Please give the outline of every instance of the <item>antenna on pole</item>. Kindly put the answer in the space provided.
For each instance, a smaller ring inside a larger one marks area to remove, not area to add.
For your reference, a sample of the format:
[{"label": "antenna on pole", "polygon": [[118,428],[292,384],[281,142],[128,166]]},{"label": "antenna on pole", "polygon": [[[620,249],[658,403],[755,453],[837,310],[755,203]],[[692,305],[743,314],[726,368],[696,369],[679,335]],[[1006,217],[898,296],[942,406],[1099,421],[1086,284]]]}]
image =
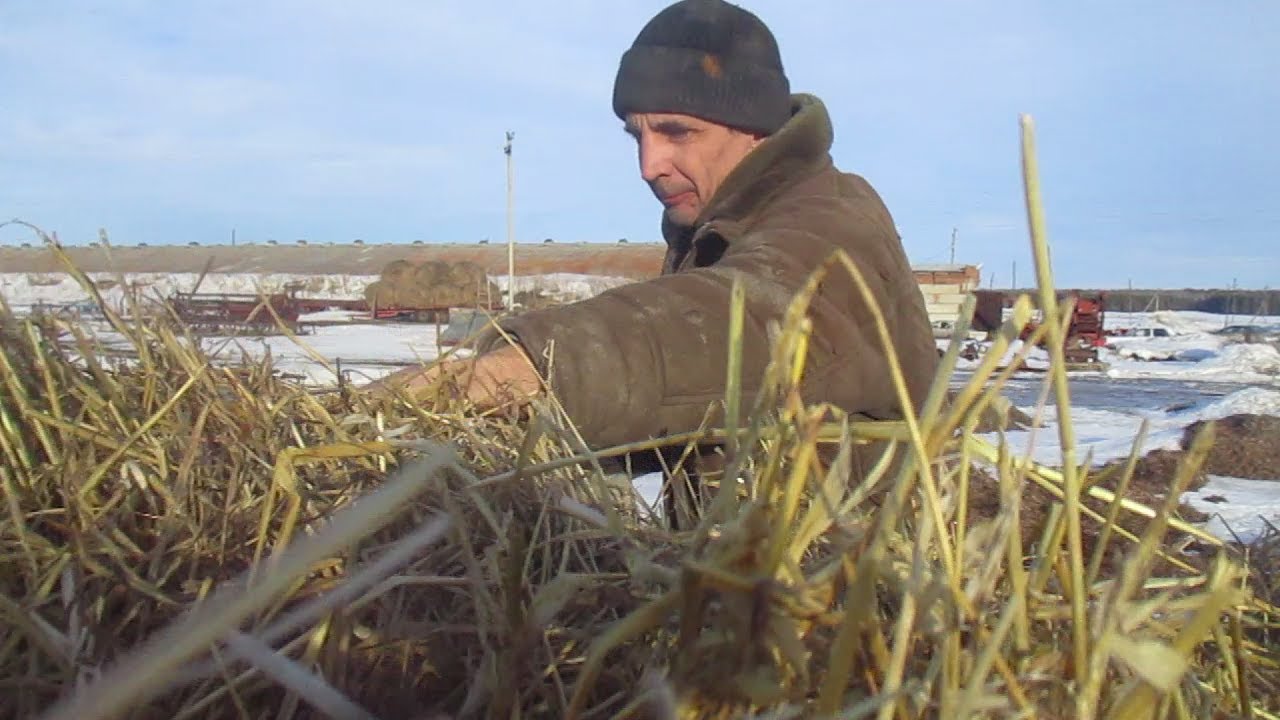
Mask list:
[{"label": "antenna on pole", "polygon": [[953,230],[951,235],[950,252],[950,264],[954,265],[955,261],[955,253],[956,239],[958,228],[953,227]]},{"label": "antenna on pole", "polygon": [[513,206],[513,184],[514,180],[513,161],[513,145],[514,133],[507,130],[504,151],[506,157],[507,179],[507,196],[506,200],[508,261],[507,308],[509,312],[514,309],[514,229]]}]

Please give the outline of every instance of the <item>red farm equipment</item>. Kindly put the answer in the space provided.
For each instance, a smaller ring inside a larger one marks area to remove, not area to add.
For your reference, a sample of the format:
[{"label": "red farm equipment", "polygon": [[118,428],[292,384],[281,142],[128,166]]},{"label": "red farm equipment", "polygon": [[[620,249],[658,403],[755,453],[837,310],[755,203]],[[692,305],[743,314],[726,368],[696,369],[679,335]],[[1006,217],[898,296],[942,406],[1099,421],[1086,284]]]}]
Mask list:
[{"label": "red farm equipment", "polygon": [[177,292],[169,298],[169,303],[180,320],[192,328],[207,331],[239,330],[250,329],[261,332],[277,325],[277,316],[288,328],[296,328],[302,311],[300,303],[291,293],[277,293],[266,295],[247,293],[193,293]]},{"label": "red farm equipment", "polygon": [[[1105,344],[1104,322],[1105,318],[1105,293],[1100,292],[1087,296],[1078,291],[1067,291],[1059,294],[1059,302],[1074,301],[1074,306],[1072,316],[1064,338],[1064,353],[1066,361],[1071,364],[1091,364],[1098,362],[1098,348]],[[1021,332],[1020,339],[1027,340],[1040,323],[1032,320]],[[1043,347],[1047,341],[1046,335],[1039,344]]]}]

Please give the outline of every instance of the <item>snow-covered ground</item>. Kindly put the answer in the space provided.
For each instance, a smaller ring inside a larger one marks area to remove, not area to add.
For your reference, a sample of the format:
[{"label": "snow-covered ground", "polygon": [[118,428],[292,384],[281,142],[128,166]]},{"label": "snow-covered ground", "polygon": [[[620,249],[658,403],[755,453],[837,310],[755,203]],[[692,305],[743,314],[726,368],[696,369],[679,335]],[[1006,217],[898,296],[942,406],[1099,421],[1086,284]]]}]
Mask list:
[{"label": "snow-covered ground", "polygon": [[410,323],[352,323],[348,325],[329,325],[316,327],[309,333],[294,340],[284,335],[233,337],[211,337],[203,339],[204,346],[211,355],[233,362],[244,356],[257,361],[270,353],[274,367],[307,385],[318,388],[337,386],[339,371],[343,374],[345,381],[357,385],[363,385],[407,365],[430,362],[440,356],[435,325]]},{"label": "snow-covered ground", "polygon": [[[282,291],[291,286],[299,288],[298,295],[309,297],[361,298],[366,286],[378,277],[369,275],[317,275],[230,273],[209,273],[201,280],[197,273],[129,273],[122,276],[112,273],[86,273],[97,284],[105,302],[117,308],[125,296],[120,281],[139,290],[144,298],[164,298],[176,292],[228,293],[266,293]],[[64,273],[0,273],[0,293],[16,309],[24,309],[39,304],[68,304],[88,301],[89,295],[74,278]]]},{"label": "snow-covered ground", "polygon": [[[1280,350],[1271,343],[1240,344],[1214,332],[1230,324],[1251,324],[1280,331],[1280,317],[1229,317],[1197,312],[1163,311],[1150,313],[1107,313],[1107,327],[1164,328],[1167,337],[1112,337],[1099,356],[1109,367],[1102,373],[1073,373],[1073,424],[1076,431],[1078,461],[1091,452],[1095,464],[1128,456],[1141,421],[1150,422],[1145,451],[1176,446],[1183,428],[1200,419],[1243,413],[1280,414]],[[431,361],[439,355],[433,324],[369,323],[351,312],[325,311],[308,316],[303,320],[323,324],[310,327],[297,343],[284,336],[204,339],[207,347],[231,363],[242,353],[256,359],[270,352],[277,367],[315,387],[336,385],[338,364],[351,383],[362,384],[407,364]],[[1244,537],[1265,527],[1260,516],[1280,525],[1280,482],[1214,476],[1206,487],[1187,495],[1188,502],[1217,517],[1208,527],[1216,533],[1229,537],[1225,524]],[[302,295],[356,299],[376,276],[324,276],[209,274],[199,288],[202,292],[270,292],[294,283]],[[0,273],[0,294],[20,312],[38,303],[77,303],[88,298],[81,288],[65,274]],[[516,277],[517,291],[536,290],[564,300],[587,297],[628,280],[568,274]],[[1051,405],[1044,414],[1045,425],[1032,432],[1011,432],[1006,435],[1016,449],[1052,466],[1061,461],[1056,416]],[[127,277],[154,298],[195,288],[195,274],[139,274]],[[1128,404],[1108,395],[1114,392],[1135,392],[1135,387],[1146,388],[1156,401]],[[655,501],[661,478],[637,478],[637,487],[648,502]],[[1032,349],[1027,367],[1044,369],[1050,360],[1044,350]],[[1014,404],[1034,415],[1035,401],[1024,396]],[[123,296],[117,287],[103,291],[108,302],[118,303]],[[960,370],[971,369],[977,361],[961,361]],[[505,275],[492,280],[505,290]],[[1045,378],[1032,372],[1028,384]],[[112,275],[96,275],[95,279],[116,280]],[[1012,359],[1016,345],[1003,360]]]},{"label": "snow-covered ground", "polygon": [[1267,383],[1280,382],[1280,341],[1239,343],[1217,332],[1230,325],[1242,324],[1253,325],[1280,338],[1280,316],[1229,316],[1190,311],[1158,311],[1151,313],[1107,313],[1106,324],[1109,329],[1135,327],[1162,328],[1168,333],[1168,337],[1136,337],[1114,336],[1109,338],[1100,358],[1109,365],[1108,375],[1112,377],[1155,377]]},{"label": "snow-covered ground", "polygon": [[1280,482],[1253,480],[1215,475],[1208,475],[1208,481],[1203,487],[1185,494],[1182,501],[1209,515],[1209,520],[1203,525],[1205,530],[1220,538],[1248,543],[1268,532],[1268,524],[1280,528]]},{"label": "snow-covered ground", "polygon": [[[1271,333],[1280,332],[1280,316],[1228,316],[1192,311],[1159,311],[1147,313],[1106,313],[1107,330],[1126,328],[1163,329],[1162,336],[1110,336],[1098,356],[1107,368],[1099,373],[1071,373],[1073,404],[1071,419],[1076,439],[1075,459],[1082,462],[1088,455],[1096,465],[1129,456],[1144,419],[1148,424],[1148,436],[1140,452],[1177,448],[1185,428],[1198,420],[1222,418],[1234,414],[1280,415],[1280,342],[1239,343],[1217,332],[1230,325],[1253,325]],[[1186,495],[1185,502],[1211,515],[1208,530],[1222,537],[1250,539],[1267,529],[1263,519],[1280,526],[1280,482],[1210,475],[1207,485]],[[1005,435],[1012,448],[1050,466],[1062,462],[1057,415],[1050,394],[1043,413],[1044,425],[1032,431],[1011,431]],[[1171,392],[1163,404],[1149,399],[1123,407],[1140,383],[1157,390],[1179,388],[1176,399]],[[1049,354],[1038,347],[1027,352],[1026,368],[1041,371],[1049,366]],[[1023,347],[1016,342],[1000,361],[1007,364]],[[1027,414],[1036,414],[1035,401],[1016,403]],[[970,371],[980,360],[960,360],[959,369]],[[1124,399],[1101,399],[1109,390],[1124,395]],[[1113,381],[1134,381],[1120,388]]]},{"label": "snow-covered ground", "polygon": [[1195,311],[1118,312],[1108,310],[1105,316],[1104,325],[1108,330],[1137,327],[1163,327],[1175,336],[1202,333],[1211,333],[1229,325],[1244,324],[1257,325],[1280,331],[1280,316],[1271,315],[1265,316],[1241,314],[1227,315]]},{"label": "snow-covered ground", "polygon": [[[1216,399],[1208,399],[1190,406],[1168,411],[1136,409],[1126,412],[1111,409],[1103,410],[1074,405],[1069,418],[1076,440],[1075,458],[1080,463],[1089,453],[1095,466],[1128,457],[1132,450],[1142,423],[1147,422],[1147,438],[1139,450],[1141,455],[1156,449],[1177,449],[1184,429],[1196,421],[1218,419],[1238,414],[1280,415],[1280,389],[1246,387]],[[1006,431],[1004,435],[1012,451],[1022,456],[1030,455],[1037,463],[1053,466],[1060,465],[1062,459],[1059,418],[1050,393],[1049,401],[1041,412],[1033,405],[1020,405],[1019,409],[1040,420],[1040,426],[1030,430]],[[998,442],[999,436],[994,433],[982,436],[993,442]],[[1280,483],[1275,483],[1276,490],[1280,492]]]},{"label": "snow-covered ground", "polygon": [[[1167,333],[1164,337],[1114,335],[1107,338],[1105,347],[1099,349],[1099,360],[1106,365],[1105,375],[1112,378],[1153,378],[1248,383],[1273,383],[1280,387],[1280,339],[1265,342],[1241,343],[1217,332],[1229,325],[1242,324],[1253,325],[1280,337],[1280,316],[1226,316],[1194,311],[1159,311],[1148,313],[1107,313],[1104,326],[1110,331],[1126,328],[1159,328]],[[1049,366],[1049,354],[1041,348],[1031,348],[1024,363],[1028,369],[1043,370]],[[1015,341],[1000,360],[1004,366],[1022,352],[1023,342]],[[982,360],[960,359],[957,367],[962,370],[974,369]],[[938,347],[945,348],[949,341],[937,340]],[[977,343],[985,351],[987,344]]]},{"label": "snow-covered ground", "polygon": [[[274,273],[209,273],[201,280],[197,273],[129,273],[122,276],[112,273],[87,273],[88,277],[98,284],[104,300],[113,307],[119,307],[124,297],[122,283],[137,288],[144,297],[156,299],[166,297],[176,292],[231,293],[235,294],[280,292],[292,287],[300,297],[323,297],[339,299],[363,299],[366,286],[378,279],[378,275],[305,275]],[[89,300],[89,295],[72,277],[64,273],[0,273],[0,292],[15,309],[25,310],[39,304],[72,304]],[[545,275],[515,276],[516,293],[534,291],[560,301],[571,301],[592,296],[606,289],[633,282],[627,278],[564,273]],[[504,293],[509,282],[506,274],[490,278]]]},{"label": "snow-covered ground", "polygon": [[1280,387],[1280,352],[1274,344],[1224,344],[1213,348],[1211,342],[1188,340],[1185,347],[1177,352],[1175,360],[1144,360],[1131,354],[1127,357],[1113,351],[1104,351],[1099,359],[1109,364],[1106,375],[1116,378],[1158,378],[1212,380],[1228,382],[1270,383]]},{"label": "snow-covered ground", "polygon": [[[588,298],[610,288],[635,282],[633,279],[622,277],[599,276],[565,273],[557,273],[544,275],[514,276],[516,294],[532,291],[563,301],[570,301]],[[504,294],[509,283],[506,275],[491,276],[492,281]]]}]

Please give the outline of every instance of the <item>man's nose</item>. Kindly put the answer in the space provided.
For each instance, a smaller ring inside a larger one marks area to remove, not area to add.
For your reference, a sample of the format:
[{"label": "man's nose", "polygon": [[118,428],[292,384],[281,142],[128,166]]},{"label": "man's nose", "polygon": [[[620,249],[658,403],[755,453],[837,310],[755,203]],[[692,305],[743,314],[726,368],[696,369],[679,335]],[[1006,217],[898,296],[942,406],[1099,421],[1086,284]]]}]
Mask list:
[{"label": "man's nose", "polygon": [[641,176],[645,182],[650,183],[661,177],[670,174],[670,164],[668,155],[659,143],[655,143],[652,138],[642,137],[639,143],[638,151]]}]

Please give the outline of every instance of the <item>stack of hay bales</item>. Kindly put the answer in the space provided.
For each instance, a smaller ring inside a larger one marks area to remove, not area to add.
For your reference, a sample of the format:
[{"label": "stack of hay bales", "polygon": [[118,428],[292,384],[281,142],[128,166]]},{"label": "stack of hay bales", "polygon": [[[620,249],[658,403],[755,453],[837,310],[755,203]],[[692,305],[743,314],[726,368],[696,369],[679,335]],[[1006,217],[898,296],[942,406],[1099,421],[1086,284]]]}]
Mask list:
[{"label": "stack of hay bales", "polygon": [[417,264],[404,260],[396,260],[384,267],[379,279],[366,287],[365,299],[372,307],[387,308],[394,307],[412,309],[488,306],[489,302],[500,303],[502,296],[500,289],[490,281],[483,267],[476,263],[467,261],[452,263],[440,261],[427,261]]}]

